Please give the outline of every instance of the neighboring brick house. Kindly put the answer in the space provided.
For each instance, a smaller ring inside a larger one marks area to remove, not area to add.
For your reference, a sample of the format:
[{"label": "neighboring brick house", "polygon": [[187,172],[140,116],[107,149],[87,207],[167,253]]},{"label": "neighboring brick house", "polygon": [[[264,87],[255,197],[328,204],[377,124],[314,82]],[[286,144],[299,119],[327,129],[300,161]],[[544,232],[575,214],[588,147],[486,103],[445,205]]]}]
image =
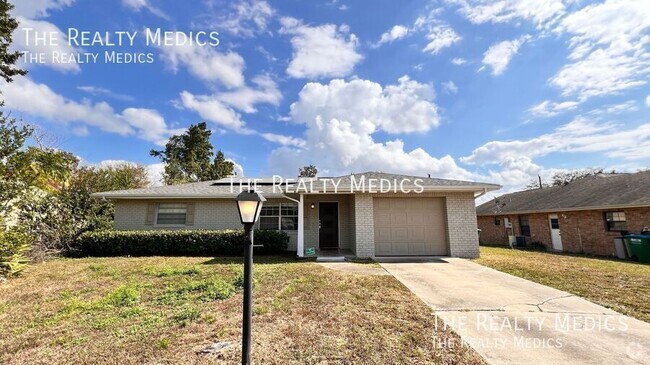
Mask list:
[{"label": "neighboring brick house", "polygon": [[477,207],[477,217],[481,243],[509,244],[509,236],[526,236],[528,242],[540,242],[550,249],[561,251],[599,255],[611,255],[615,253],[613,238],[626,233],[638,233],[650,225],[650,171],[636,173],[600,174],[580,179],[563,186],[556,186],[513,193],[500,196]]},{"label": "neighboring brick house", "polygon": [[260,179],[230,178],[214,181],[98,193],[93,196],[114,200],[116,204],[114,226],[118,230],[162,229],[218,229],[241,228],[234,199],[240,190],[255,182],[255,189],[267,197],[256,228],[286,231],[290,237],[289,249],[302,256],[307,249],[325,250],[329,249],[349,251],[358,257],[417,255],[439,255],[470,258],[479,256],[475,203],[475,196],[499,189],[499,185],[463,181],[370,172],[331,178],[304,178],[278,187],[273,179]]}]

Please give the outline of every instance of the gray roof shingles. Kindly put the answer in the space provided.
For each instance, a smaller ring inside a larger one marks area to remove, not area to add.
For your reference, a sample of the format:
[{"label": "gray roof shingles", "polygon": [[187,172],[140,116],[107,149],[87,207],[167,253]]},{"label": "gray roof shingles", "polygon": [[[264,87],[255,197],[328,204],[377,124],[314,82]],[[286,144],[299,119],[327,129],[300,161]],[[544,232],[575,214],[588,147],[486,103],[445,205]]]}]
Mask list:
[{"label": "gray roof shingles", "polygon": [[600,174],[580,179],[563,186],[556,186],[512,193],[500,196],[477,207],[477,215],[498,215],[514,213],[548,212],[566,210],[579,210],[583,209],[630,206],[650,206],[650,171],[643,172],[612,174]]},{"label": "gray roof shingles", "polygon": [[[234,178],[234,189],[230,185],[231,178],[226,178],[219,180],[173,185],[151,187],[139,189],[121,190],[97,193],[92,196],[110,199],[157,198],[228,198],[236,196],[239,191],[239,178]],[[458,189],[481,191],[485,189],[490,190],[500,189],[499,185],[475,182],[392,174],[377,172],[367,172],[353,175],[357,183],[363,177],[367,179],[386,179],[390,181],[408,179],[412,182],[416,179],[421,179],[421,185],[427,188],[447,189],[451,190]],[[352,174],[338,177],[322,177],[317,179],[334,179],[340,181],[338,192],[350,191],[350,186],[352,182]],[[259,187],[267,198],[282,197],[284,193],[273,191],[273,187],[268,185]],[[272,179],[262,179],[266,183],[271,183]],[[405,187],[412,187],[413,185],[404,184]],[[241,178],[245,183],[249,179]],[[316,187],[321,186],[317,182]]]}]

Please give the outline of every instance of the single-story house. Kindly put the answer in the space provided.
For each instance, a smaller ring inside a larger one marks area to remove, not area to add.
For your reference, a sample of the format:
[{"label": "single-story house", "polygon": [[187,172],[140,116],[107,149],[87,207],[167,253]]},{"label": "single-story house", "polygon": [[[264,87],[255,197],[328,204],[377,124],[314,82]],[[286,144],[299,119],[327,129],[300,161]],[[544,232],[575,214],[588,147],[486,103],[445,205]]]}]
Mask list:
[{"label": "single-story house", "polygon": [[242,227],[234,199],[242,189],[252,188],[264,195],[267,200],[264,204],[256,228],[286,231],[290,237],[289,249],[302,256],[308,248],[317,251],[332,249],[344,250],[360,258],[381,256],[424,255],[439,255],[471,258],[479,255],[475,202],[477,196],[499,189],[499,185],[483,183],[371,172],[329,178],[304,178],[285,180],[278,176],[271,179],[224,178],[220,180],[98,193],[93,196],[115,201],[114,229],[119,230],[178,229],[233,229]]},{"label": "single-story house", "polygon": [[577,180],[562,186],[555,186],[512,193],[500,196],[477,207],[477,216],[481,243],[507,244],[517,236],[525,236],[528,241],[541,243],[551,250],[600,255],[611,255],[615,253],[613,239],[627,233],[640,233],[644,227],[650,226],[650,171],[645,172],[608,174],[603,173]]}]

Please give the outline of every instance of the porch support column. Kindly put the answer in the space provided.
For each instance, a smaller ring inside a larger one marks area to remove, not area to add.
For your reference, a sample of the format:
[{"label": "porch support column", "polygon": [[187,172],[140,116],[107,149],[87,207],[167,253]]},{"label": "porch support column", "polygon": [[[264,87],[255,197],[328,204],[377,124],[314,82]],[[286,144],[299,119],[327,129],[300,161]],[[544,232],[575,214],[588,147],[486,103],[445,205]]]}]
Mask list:
[{"label": "porch support column", "polygon": [[297,257],[304,257],[304,194],[300,194],[299,202],[298,207],[298,222],[297,243]]}]

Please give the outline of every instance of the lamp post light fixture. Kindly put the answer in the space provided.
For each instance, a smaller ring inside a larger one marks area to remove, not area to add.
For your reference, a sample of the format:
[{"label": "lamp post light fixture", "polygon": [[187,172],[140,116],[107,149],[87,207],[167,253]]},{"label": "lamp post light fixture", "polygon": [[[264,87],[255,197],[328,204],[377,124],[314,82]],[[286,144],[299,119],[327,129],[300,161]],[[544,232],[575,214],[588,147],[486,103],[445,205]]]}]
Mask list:
[{"label": "lamp post light fixture", "polygon": [[246,365],[250,364],[251,354],[251,333],[252,311],[252,304],[253,244],[253,226],[258,219],[262,208],[263,202],[267,200],[259,193],[252,190],[240,192],[236,199],[238,209],[241,221],[244,226],[246,240],[244,248],[244,276],[243,299],[242,347],[242,364]]}]

